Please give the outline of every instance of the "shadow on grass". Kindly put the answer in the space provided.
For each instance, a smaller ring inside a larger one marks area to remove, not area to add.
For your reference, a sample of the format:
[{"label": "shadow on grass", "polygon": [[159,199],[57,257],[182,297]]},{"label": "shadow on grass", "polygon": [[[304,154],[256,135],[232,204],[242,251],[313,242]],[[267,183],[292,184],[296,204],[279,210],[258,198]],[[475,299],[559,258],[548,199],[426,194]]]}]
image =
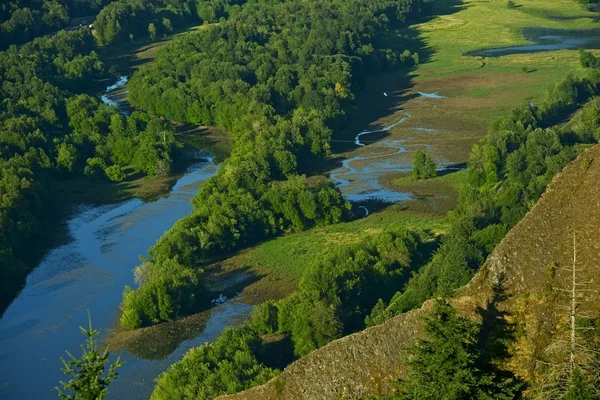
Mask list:
[{"label": "shadow on grass", "polygon": [[[342,167],[342,163],[348,157],[345,153],[354,150],[358,147],[355,141],[356,135],[364,130],[375,131],[380,131],[361,137],[361,143],[368,145],[384,139],[389,136],[389,132],[383,130],[384,126],[374,123],[382,118],[402,111],[402,105],[419,95],[412,92],[414,85],[413,76],[416,66],[403,68],[390,72],[369,70],[370,75],[362,79],[358,79],[355,83],[356,102],[345,110],[348,119],[344,126],[334,130],[332,137],[332,155],[320,165],[302,166],[303,170],[310,173],[327,174],[336,169]],[[430,62],[435,51],[425,43],[419,32],[415,29],[406,28],[398,31],[397,35],[400,42],[405,49],[418,53],[420,62],[425,63]],[[415,22],[424,23],[438,16],[454,14],[468,7],[459,0],[446,0],[436,2],[432,15]],[[392,203],[370,202],[360,203],[367,206],[369,210],[379,211],[384,209]],[[398,114],[400,119],[405,114]]]}]

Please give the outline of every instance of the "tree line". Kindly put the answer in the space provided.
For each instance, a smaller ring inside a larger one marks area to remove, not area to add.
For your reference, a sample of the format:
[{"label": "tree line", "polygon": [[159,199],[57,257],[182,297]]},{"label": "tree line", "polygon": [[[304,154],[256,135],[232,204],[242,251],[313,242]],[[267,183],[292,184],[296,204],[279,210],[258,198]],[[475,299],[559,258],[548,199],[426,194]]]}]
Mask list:
[{"label": "tree line", "polygon": [[43,34],[55,32],[68,26],[73,18],[97,14],[111,0],[7,0],[0,3],[0,50],[4,50],[12,44],[23,44]]},{"label": "tree line", "polygon": [[141,38],[149,38],[153,40],[159,35],[170,34],[175,28],[191,24],[214,23],[228,18],[230,14],[240,11],[240,5],[244,4],[246,0],[120,0],[113,1],[101,10],[94,23],[98,39],[101,44],[109,44],[119,40],[133,40]]},{"label": "tree line", "polygon": [[115,181],[124,180],[126,168],[148,175],[165,174],[169,172],[174,152],[177,148],[172,127],[160,119],[152,118],[142,112],[135,112],[126,118],[117,110],[82,92],[93,91],[100,81],[109,78],[104,64],[95,51],[95,41],[88,28],[74,31],[61,31],[53,36],[40,37],[18,48],[14,45],[0,53],[0,96],[3,100],[0,105],[0,279],[7,284],[14,278],[23,276],[28,267],[23,259],[30,250],[31,239],[40,231],[40,221],[49,206],[49,178],[59,179],[81,175]]},{"label": "tree line", "polygon": [[[369,319],[371,324],[380,323],[390,317],[420,306],[426,300],[436,295],[449,296],[457,289],[467,283],[507,232],[520,220],[542,195],[553,176],[559,172],[586,147],[600,140],[600,126],[598,120],[600,99],[596,97],[600,90],[600,71],[596,67],[587,69],[587,76],[583,78],[569,76],[551,88],[542,104],[536,105],[531,103],[515,108],[510,115],[492,123],[488,136],[473,147],[468,165],[469,181],[461,193],[457,209],[450,214],[450,229],[431,261],[414,275],[405,287],[400,290],[389,303],[374,309]],[[557,124],[584,104],[576,122],[562,126]],[[589,54],[582,54],[581,59],[582,65],[589,66]]]},{"label": "tree line", "polygon": [[138,108],[174,121],[198,124],[213,124],[230,132],[234,143],[231,157],[221,165],[216,176],[203,184],[193,202],[193,213],[178,222],[151,248],[139,274],[152,277],[135,290],[127,289],[124,297],[122,327],[133,328],[180,316],[187,308],[160,305],[176,304],[180,292],[186,293],[185,304],[206,297],[206,288],[189,280],[189,290],[182,287],[178,275],[184,270],[197,270],[216,255],[229,252],[283,232],[304,229],[321,224],[336,223],[349,217],[349,206],[330,182],[310,186],[302,176],[327,156],[332,131],[344,123],[347,111],[352,108],[353,92],[361,87],[365,76],[415,64],[419,57],[409,49],[415,43],[397,30],[408,20],[431,11],[431,2],[423,0],[403,0],[301,1],[248,2],[241,6],[233,6],[228,19],[206,29],[177,38],[161,49],[154,63],[137,71],[128,84],[130,102]]},{"label": "tree line", "polygon": [[261,338],[271,333],[290,336],[295,356],[300,357],[342,336],[364,329],[364,319],[380,297],[391,298],[396,288],[404,283],[415,264],[421,259],[417,248],[424,234],[403,229],[385,231],[356,245],[337,248],[324,254],[304,271],[299,292],[281,301],[263,303],[254,309],[249,320],[240,327],[226,329],[216,342],[189,351],[183,358],[158,377],[151,399],[192,398],[210,399],[223,394],[235,393],[264,383],[280,372],[271,365],[274,355],[269,353]]}]

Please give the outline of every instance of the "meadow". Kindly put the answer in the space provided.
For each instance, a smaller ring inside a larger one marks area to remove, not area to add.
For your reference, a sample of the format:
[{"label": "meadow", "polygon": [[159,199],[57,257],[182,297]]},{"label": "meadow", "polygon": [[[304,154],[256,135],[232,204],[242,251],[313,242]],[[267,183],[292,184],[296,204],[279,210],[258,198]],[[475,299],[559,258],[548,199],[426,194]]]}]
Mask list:
[{"label": "meadow", "polygon": [[[384,140],[400,141],[407,151],[389,158],[400,167],[381,178],[380,183],[395,191],[412,193],[411,200],[373,211],[367,218],[299,233],[293,233],[263,243],[217,265],[225,270],[242,268],[254,271],[264,278],[243,290],[251,302],[257,302],[256,298],[280,298],[295,288],[305,267],[334,246],[351,245],[386,228],[403,226],[432,233],[432,237],[443,232],[447,225],[446,214],[455,207],[461,187],[466,183],[467,171],[450,171],[432,179],[416,181],[409,173],[413,151],[424,149],[431,152],[439,166],[444,165],[465,168],[473,145],[487,134],[491,122],[509,113],[515,106],[528,102],[541,103],[551,86],[569,74],[584,75],[575,49],[487,58],[463,56],[468,52],[487,48],[529,44],[522,34],[523,28],[532,27],[563,29],[591,29],[597,27],[596,14],[571,0],[544,1],[528,0],[517,2],[517,8],[509,9],[505,0],[468,0],[460,4],[452,0],[438,1],[437,17],[410,27],[425,47],[422,52],[430,55],[409,73],[405,70],[368,79],[364,91],[357,96],[355,113],[349,116],[349,125],[334,135],[332,163],[348,158],[359,156],[369,157],[384,152],[380,146],[352,147],[355,135],[363,129],[388,126],[398,121],[398,111],[410,112],[411,118],[371,141],[363,140],[367,144]],[[439,93],[443,98],[426,98],[417,93]],[[390,97],[382,96],[385,90]],[[357,216],[364,211],[357,209]]]}]

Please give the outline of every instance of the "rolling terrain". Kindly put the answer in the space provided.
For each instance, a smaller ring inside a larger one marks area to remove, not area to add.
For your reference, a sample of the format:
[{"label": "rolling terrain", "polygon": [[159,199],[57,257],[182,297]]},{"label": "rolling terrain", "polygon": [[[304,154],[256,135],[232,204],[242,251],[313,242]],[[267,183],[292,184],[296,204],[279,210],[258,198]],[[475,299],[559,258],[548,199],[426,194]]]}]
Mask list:
[{"label": "rolling terrain", "polygon": [[[594,184],[600,180],[600,145],[584,152],[556,176],[544,195],[528,214],[500,243],[474,278],[450,301],[464,316],[477,317],[483,324],[482,332],[487,332],[489,337],[503,337],[502,345],[507,351],[501,365],[532,385],[539,377],[539,364],[545,349],[553,340],[562,339],[568,314],[559,307],[569,300],[559,294],[559,289],[568,287],[568,277],[563,272],[549,273],[549,266],[568,267],[573,262],[573,234],[576,238],[577,262],[581,270],[580,281],[596,283],[598,278],[600,249],[596,239],[600,233],[600,194]],[[235,395],[219,397],[224,400],[243,399],[361,399],[369,395],[388,394],[393,390],[392,380],[406,376],[406,355],[404,350],[422,336],[421,319],[431,307],[431,300],[421,308],[398,316],[382,324],[330,343],[287,367],[282,374],[266,384]],[[598,293],[589,292],[582,303],[588,313],[596,315],[600,312]]]}]

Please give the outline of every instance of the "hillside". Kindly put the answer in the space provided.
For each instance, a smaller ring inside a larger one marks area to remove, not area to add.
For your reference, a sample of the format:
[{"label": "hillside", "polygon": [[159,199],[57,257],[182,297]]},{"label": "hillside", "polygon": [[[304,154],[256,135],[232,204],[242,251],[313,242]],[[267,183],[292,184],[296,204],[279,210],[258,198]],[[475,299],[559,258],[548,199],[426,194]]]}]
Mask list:
[{"label": "hillside", "polygon": [[[573,231],[576,235],[578,263],[582,270],[581,281],[594,282],[597,274],[600,246],[597,240],[600,228],[600,194],[596,185],[600,180],[600,145],[588,150],[556,176],[544,195],[528,214],[505,238],[488,258],[484,266],[468,285],[462,289],[452,302],[466,315],[478,315],[483,321],[483,333],[489,338],[503,338],[502,345],[507,347],[505,367],[529,382],[537,378],[536,362],[551,339],[558,337],[564,317],[559,306],[563,301],[556,288],[566,287],[560,267],[571,265],[573,257]],[[404,367],[404,347],[411,345],[420,334],[420,317],[427,312],[429,302],[423,308],[398,316],[383,324],[333,342],[288,366],[281,375],[262,386],[235,395],[219,397],[222,399],[360,399],[369,395],[390,393],[389,380],[402,376]],[[596,294],[589,292],[583,306],[591,308],[585,311],[597,314],[600,309]]]}]

